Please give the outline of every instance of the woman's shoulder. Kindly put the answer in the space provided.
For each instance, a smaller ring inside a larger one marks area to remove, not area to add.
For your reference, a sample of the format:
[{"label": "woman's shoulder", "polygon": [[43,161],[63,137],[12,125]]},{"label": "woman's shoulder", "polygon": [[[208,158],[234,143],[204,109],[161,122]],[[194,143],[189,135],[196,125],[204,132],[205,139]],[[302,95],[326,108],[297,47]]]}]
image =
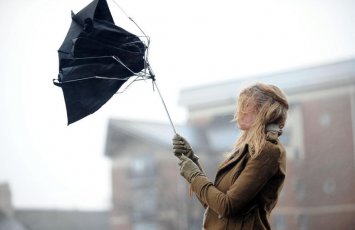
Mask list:
[{"label": "woman's shoulder", "polygon": [[279,141],[278,138],[267,138],[263,147],[259,155],[264,158],[269,158],[278,159],[284,155],[285,153],[284,147],[282,145]]},{"label": "woman's shoulder", "polygon": [[252,162],[260,167],[264,167],[266,166],[271,169],[274,170],[274,169],[278,168],[278,166],[282,161],[284,153],[283,152],[281,147],[280,149],[279,143],[272,142],[268,141],[266,141],[261,150],[258,154],[250,158],[251,162]]}]

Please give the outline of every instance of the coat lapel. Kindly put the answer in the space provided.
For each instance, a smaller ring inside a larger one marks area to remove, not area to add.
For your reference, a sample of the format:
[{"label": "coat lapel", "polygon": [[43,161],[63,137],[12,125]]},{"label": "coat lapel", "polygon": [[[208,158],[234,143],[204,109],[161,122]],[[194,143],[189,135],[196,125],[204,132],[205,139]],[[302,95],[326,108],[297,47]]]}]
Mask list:
[{"label": "coat lapel", "polygon": [[246,144],[241,149],[236,151],[236,153],[231,156],[227,161],[220,166],[217,172],[215,180],[215,185],[223,178],[223,174],[226,170],[234,165],[235,165],[235,163],[240,161],[245,155],[248,151],[248,145]]}]

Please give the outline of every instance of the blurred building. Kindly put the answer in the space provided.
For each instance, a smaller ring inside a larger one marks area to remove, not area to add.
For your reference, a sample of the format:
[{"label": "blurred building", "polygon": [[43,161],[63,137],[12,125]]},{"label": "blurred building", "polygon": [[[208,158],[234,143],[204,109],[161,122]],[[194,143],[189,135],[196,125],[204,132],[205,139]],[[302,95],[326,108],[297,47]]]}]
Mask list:
[{"label": "blurred building", "polygon": [[0,183],[0,230],[27,230],[27,228],[16,219],[14,213],[14,209],[12,203],[10,186],[6,183]]},{"label": "blurred building", "polygon": [[66,210],[31,209],[15,209],[12,204],[10,186],[6,183],[0,184],[0,230],[109,230],[109,211],[88,211]]},{"label": "blurred building", "polygon": [[[289,118],[281,139],[287,149],[287,178],[280,200],[271,217],[272,228],[277,230],[310,229],[354,229],[355,222],[355,142],[355,59],[336,63],[262,76],[185,89],[180,94],[180,104],[188,109],[188,121],[185,126],[177,127],[178,132],[187,138],[200,157],[208,176],[212,180],[219,164],[225,157],[225,153],[229,151],[238,135],[238,131],[232,122],[236,99],[239,90],[250,84],[258,81],[277,85],[287,93],[290,103]],[[111,120],[109,124],[105,154],[113,160],[112,177],[113,193],[112,229],[199,229],[202,221],[202,208],[195,199],[188,197],[186,183],[179,177],[175,159],[172,155],[171,146],[172,131],[168,124],[157,124],[146,122]]]},{"label": "blurred building", "polygon": [[20,209],[15,211],[16,217],[27,229],[32,230],[110,230],[109,221],[109,211],[90,211],[68,210],[62,210],[40,209]]},{"label": "blurred building", "polygon": [[[121,120],[111,120],[109,123],[106,148],[106,155],[110,157],[113,161],[112,174],[112,183],[113,205],[111,222],[112,230],[127,229],[142,230],[187,229],[188,220],[187,205],[186,201],[188,193],[188,189],[178,174],[177,167],[177,159],[172,155],[171,146],[171,140],[173,133],[171,127],[166,124]],[[199,136],[194,129],[187,129],[181,126],[177,126],[177,130],[183,130],[189,138],[194,140],[197,146],[202,146]],[[199,212],[196,218],[200,218]]]}]

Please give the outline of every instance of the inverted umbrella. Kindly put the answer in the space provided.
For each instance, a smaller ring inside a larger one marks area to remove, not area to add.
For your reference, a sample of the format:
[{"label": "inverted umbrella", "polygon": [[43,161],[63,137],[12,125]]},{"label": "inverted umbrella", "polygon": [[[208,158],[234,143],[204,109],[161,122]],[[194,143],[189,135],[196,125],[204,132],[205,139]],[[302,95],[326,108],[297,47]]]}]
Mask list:
[{"label": "inverted umbrella", "polygon": [[167,109],[155,82],[155,78],[147,59],[147,50],[149,43],[145,43],[137,36],[115,25],[106,0],[94,0],[88,5],[76,14],[72,13],[72,21],[68,32],[63,42],[58,51],[59,59],[59,70],[58,79],[54,81],[55,85],[61,87],[63,91],[66,106],[68,121],[68,125],[81,119],[95,112],[109,100],[129,78],[136,76],[135,80],[142,79],[152,79],[162,101],[175,133],[174,127]]}]

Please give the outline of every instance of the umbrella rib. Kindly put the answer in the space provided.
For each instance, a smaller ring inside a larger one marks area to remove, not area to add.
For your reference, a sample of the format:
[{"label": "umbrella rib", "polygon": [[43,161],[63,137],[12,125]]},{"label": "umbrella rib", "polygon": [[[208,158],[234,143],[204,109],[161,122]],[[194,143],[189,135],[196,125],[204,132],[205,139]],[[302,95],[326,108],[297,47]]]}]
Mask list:
[{"label": "umbrella rib", "polygon": [[[105,57],[110,57],[117,61],[119,63],[128,70],[134,75],[138,78],[140,77],[144,79],[145,78],[151,78],[151,75],[147,73],[146,68],[147,70],[147,66],[146,62],[148,61],[145,61],[145,65],[144,70],[137,73],[132,70],[119,59],[118,57],[114,56],[100,56],[100,58]],[[129,79],[130,77],[118,79],[116,78],[104,77],[98,76],[95,76],[91,77],[83,78],[79,79],[71,80],[60,82],[58,83],[69,83],[73,82],[86,80],[91,79],[97,79],[116,80],[120,80],[125,81]],[[97,57],[87,57],[83,58],[75,58],[78,59],[90,59],[99,58]],[[145,55],[145,60],[147,60],[147,58]]]},{"label": "umbrella rib", "polygon": [[[136,75],[140,74],[133,71],[126,65],[116,56],[98,56],[101,58],[106,57],[110,57],[117,61],[119,63],[133,74]],[[78,59],[94,59],[99,57],[86,57],[84,58],[75,58]],[[145,67],[144,69],[148,68],[147,67],[145,62]],[[145,57],[145,61],[147,62],[147,57]],[[146,76],[149,76],[147,73]]]},{"label": "umbrella rib", "polygon": [[[91,77],[83,78],[78,79],[65,81],[60,82],[56,82],[60,84],[70,83],[74,82],[87,80],[92,79],[98,79],[111,80],[122,81],[126,81],[131,77],[122,78],[118,79],[118,78],[105,77],[99,76],[95,76]],[[138,73],[134,75],[138,77],[137,78],[135,81],[142,80],[146,80],[144,79],[145,73],[144,75],[139,73]],[[138,78],[142,78],[143,79],[138,79]]]},{"label": "umbrella rib", "polygon": [[[122,81],[126,81],[130,79],[130,77],[122,78],[118,79],[118,78],[105,77],[99,76],[94,76],[92,77],[82,78],[78,79],[65,81],[59,82],[57,82],[57,84],[61,84],[70,83],[74,82],[87,80],[92,79],[98,79],[111,80]],[[137,73],[135,75],[137,78],[133,81],[147,80],[144,77],[150,78],[150,76],[145,74]],[[141,78],[143,79],[138,79]]]},{"label": "umbrella rib", "polygon": [[98,79],[113,80],[120,80],[124,81],[129,79],[129,77],[127,78],[122,78],[120,79],[107,77],[95,76],[91,77],[83,78],[73,80],[69,80],[60,82],[57,83],[61,84],[70,83],[74,82],[87,80],[92,79]]},{"label": "umbrella rib", "polygon": [[[118,57],[114,56],[111,57],[114,59],[124,67],[128,70],[134,75],[136,76],[143,77],[145,76],[149,78],[150,77],[151,77],[150,75],[145,72],[147,67],[146,68],[146,64],[145,63],[144,71],[139,72],[137,73],[133,71],[122,62]],[[143,73],[145,74],[142,74]]]},{"label": "umbrella rib", "polygon": [[128,88],[129,87],[136,81],[142,80],[144,79],[137,79],[139,78],[137,75],[136,79],[135,79],[126,86],[123,91],[118,92],[115,94],[119,94],[125,92]]},{"label": "umbrella rib", "polygon": [[143,34],[146,38],[147,37],[143,30],[139,27],[137,23],[124,11],[122,7],[120,7],[120,5],[114,0],[112,0],[113,3],[118,7],[119,7],[120,10],[125,14],[128,19],[132,21]]}]

